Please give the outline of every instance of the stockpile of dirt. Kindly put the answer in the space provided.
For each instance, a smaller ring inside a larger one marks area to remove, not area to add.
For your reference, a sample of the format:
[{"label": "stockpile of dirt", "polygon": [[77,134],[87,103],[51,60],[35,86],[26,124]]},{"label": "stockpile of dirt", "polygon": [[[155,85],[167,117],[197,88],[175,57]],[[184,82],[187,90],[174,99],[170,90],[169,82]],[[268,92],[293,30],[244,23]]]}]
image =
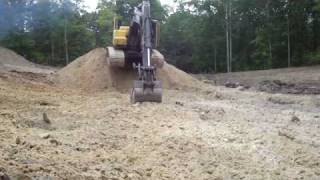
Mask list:
[{"label": "stockpile of dirt", "polygon": [[230,88],[238,88],[241,90],[252,90],[265,92],[269,93],[292,94],[307,94],[305,95],[313,94],[315,95],[320,94],[320,66],[313,66],[311,67],[298,67],[278,69],[262,70],[257,71],[237,72],[232,73],[210,74],[206,74],[194,75],[199,79],[207,83],[217,85],[224,86]]},{"label": "stockpile of dirt", "polygon": [[2,47],[0,47],[0,66],[15,69],[13,68],[20,67],[34,67],[34,64],[27,60],[23,57],[17,54],[13,51]]},{"label": "stockpile of dirt", "polygon": [[[132,70],[125,69],[121,68],[114,68],[109,67],[107,62],[106,55],[106,50],[103,48],[97,48],[84,55],[80,57],[64,68],[59,71],[55,79],[56,83],[61,86],[71,88],[78,88],[86,90],[100,90],[108,88],[115,88],[121,91],[126,91],[132,87],[133,80],[137,79],[136,78],[136,73]],[[177,69],[171,65],[165,63],[162,69],[157,69],[157,75],[158,79],[162,81],[163,87],[169,89],[178,89],[192,87],[199,87],[200,82],[186,73],[182,71]]]},{"label": "stockpile of dirt", "polygon": [[21,83],[32,83],[37,82],[49,84],[52,84],[51,79],[51,75],[55,73],[57,69],[52,67],[35,64],[27,60],[13,51],[6,48],[0,47],[0,80],[4,79],[8,81],[13,81]]},{"label": "stockpile of dirt", "polygon": [[278,80],[267,80],[259,83],[258,90],[265,92],[272,93],[294,94],[320,94],[320,83],[316,81],[314,83],[313,81],[301,83],[289,83]]}]

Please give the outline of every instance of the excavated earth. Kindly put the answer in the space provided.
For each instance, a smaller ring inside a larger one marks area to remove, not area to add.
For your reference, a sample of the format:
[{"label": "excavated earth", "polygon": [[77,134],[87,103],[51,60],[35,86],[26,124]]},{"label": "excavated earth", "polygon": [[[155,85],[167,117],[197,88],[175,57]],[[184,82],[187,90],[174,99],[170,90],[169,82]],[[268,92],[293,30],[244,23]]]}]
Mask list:
[{"label": "excavated earth", "polygon": [[[101,55],[105,53],[103,49],[97,49],[58,71],[49,67],[27,67],[19,62],[14,69],[10,69],[2,65],[13,57],[0,58],[0,179],[8,178],[21,180],[34,179],[128,179],[136,180],[149,179],[190,179],[194,180],[229,179],[276,179],[306,179],[315,180],[320,179],[320,95],[275,94],[256,91],[243,91],[238,88],[232,89],[221,86],[214,86],[202,83],[170,65],[158,72],[164,83],[164,102],[160,104],[152,103],[130,104],[128,94],[125,89],[127,85],[116,80],[102,61]],[[119,73],[119,78],[132,77]],[[308,68],[303,71],[308,74]]]},{"label": "excavated earth", "polygon": [[319,95],[320,93],[320,66],[315,66],[311,67],[290,68],[282,69],[266,70],[260,71],[242,72],[223,74],[206,74],[194,75],[200,79],[202,79],[210,84],[226,86],[227,87],[236,88],[241,86],[245,89],[250,89],[256,91],[268,92],[269,93],[293,94],[310,95],[308,94]]},{"label": "excavated earth", "polygon": [[[64,68],[58,72],[54,80],[60,87],[66,87],[76,89],[80,89],[88,91],[100,91],[106,89],[113,89],[122,92],[127,91],[133,86],[133,81],[137,79],[137,75],[134,71],[129,69],[109,67],[107,59],[107,51],[103,48],[97,48],[84,55],[80,57]],[[167,89],[179,89],[192,88],[201,86],[201,83],[191,76],[167,63],[166,62],[162,68],[157,69],[157,78],[162,82],[162,86]]]}]

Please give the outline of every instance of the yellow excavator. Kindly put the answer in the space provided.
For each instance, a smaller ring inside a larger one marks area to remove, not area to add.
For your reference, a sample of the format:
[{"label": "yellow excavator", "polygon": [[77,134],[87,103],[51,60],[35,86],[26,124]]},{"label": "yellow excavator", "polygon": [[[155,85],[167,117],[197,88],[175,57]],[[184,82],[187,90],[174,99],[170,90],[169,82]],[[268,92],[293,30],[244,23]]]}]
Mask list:
[{"label": "yellow excavator", "polygon": [[164,57],[160,52],[156,50],[159,44],[159,40],[160,24],[151,18],[150,7],[150,0],[144,0],[139,6],[135,7],[133,16],[129,26],[122,26],[115,17],[114,23],[113,40],[113,47],[107,47],[107,59],[110,66],[115,67],[127,68],[128,70],[133,69],[137,72],[137,79],[133,83],[133,87],[131,91],[130,99],[132,103],[141,102],[162,102],[162,87],[161,82],[156,79],[156,68],[161,68],[164,63]]}]

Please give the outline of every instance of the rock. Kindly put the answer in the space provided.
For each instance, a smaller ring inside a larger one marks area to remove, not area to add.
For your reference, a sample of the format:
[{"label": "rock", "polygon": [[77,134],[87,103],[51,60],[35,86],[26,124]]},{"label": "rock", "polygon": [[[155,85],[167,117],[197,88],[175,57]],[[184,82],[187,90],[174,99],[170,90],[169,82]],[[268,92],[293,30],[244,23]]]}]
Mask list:
[{"label": "rock", "polygon": [[241,84],[237,82],[238,83],[227,82],[226,84],[225,82],[225,87],[230,88],[239,88],[237,87],[241,86]]},{"label": "rock", "polygon": [[105,170],[101,170],[100,173],[104,175],[106,172]]},{"label": "rock", "polygon": [[20,180],[31,180],[33,179],[28,176],[23,174],[20,174],[18,175],[13,179]]},{"label": "rock", "polygon": [[49,133],[45,133],[38,135],[43,139],[47,139],[51,136],[50,135]]},{"label": "rock", "polygon": [[223,99],[223,95],[221,93],[217,92],[216,92],[214,96],[216,99]]},{"label": "rock", "polygon": [[271,97],[270,96],[267,100],[272,103],[281,105],[294,104],[295,102],[291,100],[286,99],[281,97],[275,96]]},{"label": "rock", "polygon": [[205,111],[200,112],[200,115],[199,116],[201,120],[209,120],[210,118],[210,114],[209,116],[210,111],[207,110]]},{"label": "rock", "polygon": [[6,173],[2,172],[0,172],[0,180],[10,180],[10,178]]},{"label": "rock", "polygon": [[278,135],[281,136],[285,137],[290,140],[294,140],[295,138],[293,135],[288,133],[289,132],[283,131],[278,131]]},{"label": "rock", "polygon": [[33,144],[29,144],[29,148],[32,149],[37,146]]},{"label": "rock", "polygon": [[10,180],[10,177],[6,174],[6,170],[4,168],[0,167],[0,180]]},{"label": "rock", "polygon": [[175,104],[180,106],[184,106],[185,105],[181,102],[177,102],[179,101],[175,102]]},{"label": "rock", "polygon": [[211,175],[212,173],[213,175],[213,171],[209,170],[206,172]]},{"label": "rock", "polygon": [[55,139],[51,139],[50,142],[52,144],[57,145],[61,145],[61,142],[60,142]]},{"label": "rock", "polygon": [[239,91],[244,91],[250,89],[250,86],[246,86],[240,85],[238,88]]},{"label": "rock", "polygon": [[291,118],[291,122],[297,123],[301,121],[297,116],[294,116]]},{"label": "rock", "polygon": [[152,168],[147,168],[146,171],[152,171]]},{"label": "rock", "polygon": [[80,147],[76,147],[75,150],[80,152],[84,152],[85,150],[85,149]]},{"label": "rock", "polygon": [[[14,158],[14,154],[15,156],[18,152],[18,151],[15,147],[13,150],[12,148],[9,152],[9,156],[12,160]],[[0,172],[2,172],[1,169]]]},{"label": "rock", "polygon": [[15,139],[16,144],[21,144],[21,138],[20,137],[16,137],[16,141]]},{"label": "rock", "polygon": [[41,101],[39,104],[41,105],[39,106],[47,106],[51,103],[49,103],[45,101]]},{"label": "rock", "polygon": [[48,124],[51,124],[51,122],[46,113],[43,113],[43,121]]},{"label": "rock", "polygon": [[96,167],[95,170],[99,172],[102,170],[98,167]]},{"label": "rock", "polygon": [[82,170],[83,172],[87,172],[89,168],[87,167],[83,167]]}]

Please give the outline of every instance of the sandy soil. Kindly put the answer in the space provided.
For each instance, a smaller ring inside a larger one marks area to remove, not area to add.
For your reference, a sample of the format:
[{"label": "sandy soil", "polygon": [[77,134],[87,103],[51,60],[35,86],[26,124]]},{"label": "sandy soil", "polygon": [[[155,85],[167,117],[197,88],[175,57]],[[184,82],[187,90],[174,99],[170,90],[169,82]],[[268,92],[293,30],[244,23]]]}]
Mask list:
[{"label": "sandy soil", "polygon": [[13,179],[153,179],[189,179],[194,180],[217,179],[280,179],[306,179],[315,180],[320,179],[320,95],[294,95],[272,94],[219,87],[209,86],[196,90],[165,90],[163,104],[149,103],[130,105],[128,94],[109,90],[93,93],[52,86],[50,81],[27,74],[13,76],[13,72],[1,74],[0,82],[0,176],[8,175]]},{"label": "sandy soil", "polygon": [[[57,85],[61,87],[67,87],[75,89],[80,89],[88,91],[100,91],[106,89],[116,89],[117,91],[126,92],[132,87],[132,82],[138,79],[136,70],[131,69],[110,67],[107,58],[107,53],[106,49],[102,48],[97,48],[92,50],[86,54],[80,57],[75,60],[70,64],[59,71],[54,79]],[[163,87],[167,89],[181,89],[191,87],[197,87],[202,85],[198,80],[186,73],[165,62],[161,68],[157,68],[156,75],[157,79],[161,81]]]},{"label": "sandy soil", "polygon": [[[169,65],[159,73],[167,81],[167,85],[173,86],[175,90],[164,89],[164,102],[160,104],[148,103],[130,105],[128,93],[112,88],[103,88],[99,91],[91,92],[54,84],[57,69],[31,64],[11,51],[0,49],[5,53],[0,56],[0,180],[14,179],[21,180],[38,179],[42,180],[61,179],[110,179],[114,180],[127,179],[137,180],[150,179],[154,180],[167,179],[210,180],[237,179],[276,179],[305,179],[316,180],[320,179],[320,96],[315,93],[285,94],[282,87],[291,87],[290,82],[298,83],[312,80],[312,88],[320,76],[318,67],[238,73],[214,76],[210,75],[201,75],[202,80],[210,85],[200,85],[198,81]],[[89,53],[87,59],[81,60],[68,67],[69,71],[65,71],[75,82],[97,78],[92,82],[82,82],[93,86],[104,80],[103,68],[104,59]],[[210,86],[217,80],[213,78],[219,78],[221,83],[232,80],[236,82],[245,83],[255,88],[246,91],[242,88],[228,88],[221,86]],[[253,89],[260,87],[261,82],[272,82],[278,91],[262,92]],[[195,87],[187,89],[183,84]],[[72,72],[80,72],[78,76]]]}]

